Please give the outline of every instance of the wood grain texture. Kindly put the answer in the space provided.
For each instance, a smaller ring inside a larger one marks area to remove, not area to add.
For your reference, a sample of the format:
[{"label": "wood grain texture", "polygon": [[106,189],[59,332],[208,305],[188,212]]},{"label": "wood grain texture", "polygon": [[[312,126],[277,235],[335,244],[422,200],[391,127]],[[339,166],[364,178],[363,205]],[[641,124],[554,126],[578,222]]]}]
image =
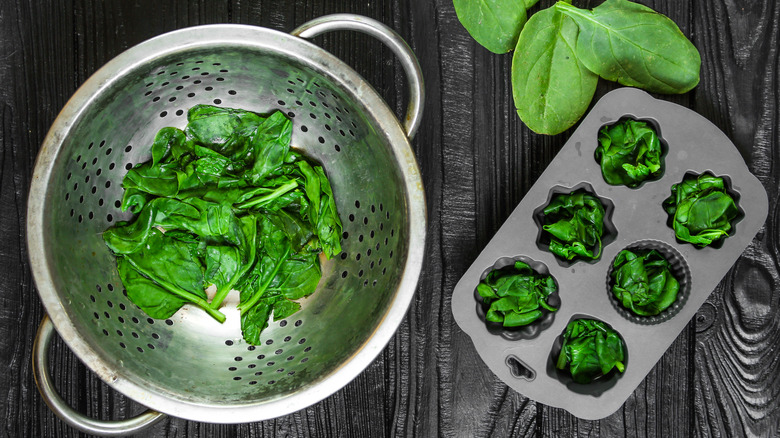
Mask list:
[{"label": "wood grain texture", "polygon": [[[407,317],[382,354],[350,384],[326,400],[287,416],[255,424],[215,425],[170,418],[142,433],[140,437],[321,437],[448,436],[464,437],[655,436],[777,436],[780,431],[780,304],[778,299],[780,247],[780,58],[780,5],[771,0],[758,0],[745,4],[731,0],[644,0],[640,2],[672,18],[702,52],[702,83],[690,94],[661,97],[697,110],[730,136],[770,195],[770,217],[764,229],[653,370],[620,410],[602,421],[582,421],[561,410],[549,408],[509,389],[484,366],[468,337],[457,327],[450,310],[450,296],[456,283],[566,141],[570,132],[551,137],[533,134],[519,120],[512,105],[510,76],[511,55],[495,55],[476,44],[460,25],[450,0],[255,0],[193,1],[183,0],[11,0],[0,2],[0,198],[4,207],[0,212],[0,369],[8,370],[0,376],[0,435],[12,437],[84,437],[57,419],[41,401],[31,375],[31,347],[43,310],[32,282],[25,244],[26,198],[36,153],[52,121],[73,92],[102,65],[131,46],[167,31],[200,24],[234,22],[289,31],[306,21],[328,13],[352,12],[378,19],[400,32],[418,56],[425,76],[427,97],[422,126],[413,144],[426,187],[429,226],[424,271]],[[102,383],[57,339],[50,351],[55,383],[67,401],[82,412],[99,419],[123,419],[145,409]],[[366,35],[338,31],[313,40],[342,59],[370,82],[400,116],[405,107],[407,88],[402,70],[389,50]],[[617,86],[601,81],[595,99]],[[601,3],[594,0],[574,2],[583,8]],[[553,0],[542,0],[532,11],[551,5]]]}]

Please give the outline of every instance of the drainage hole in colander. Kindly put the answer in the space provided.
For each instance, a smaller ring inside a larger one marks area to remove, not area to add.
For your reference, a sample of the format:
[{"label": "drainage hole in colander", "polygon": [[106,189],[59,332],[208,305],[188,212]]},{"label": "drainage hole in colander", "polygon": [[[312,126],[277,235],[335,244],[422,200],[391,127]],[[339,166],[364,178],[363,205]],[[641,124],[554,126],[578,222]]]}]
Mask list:
[{"label": "drainage hole in colander", "polygon": [[236,90],[228,90],[228,94],[231,95],[235,95],[237,94]]},{"label": "drainage hole in colander", "polygon": [[294,324],[295,327],[298,327],[302,325],[303,321],[301,320],[297,320]]},{"label": "drainage hole in colander", "polygon": [[161,99],[160,96],[157,96],[152,99],[153,102],[157,102]]},{"label": "drainage hole in colander", "polygon": [[180,109],[176,111],[176,115],[178,116],[182,116],[184,112],[182,112],[184,111]]},{"label": "drainage hole in colander", "polygon": [[116,330],[117,335],[121,337],[125,335],[123,333],[121,330]]},{"label": "drainage hole in colander", "polygon": [[279,326],[281,327],[285,327],[287,325],[287,321],[286,320],[282,320],[281,322],[280,320]]},{"label": "drainage hole in colander", "polygon": [[168,113],[166,112],[168,111],[162,111],[159,115],[159,117],[164,118],[162,117],[166,117]]},{"label": "drainage hole in colander", "polygon": [[251,345],[247,347],[247,350],[249,351],[253,351],[257,348],[253,345]]},{"label": "drainage hole in colander", "polygon": [[306,125],[302,125],[300,128],[302,132],[306,132],[308,131],[308,127]]},{"label": "drainage hole in colander", "polygon": [[284,342],[289,342],[291,340],[291,336],[287,336],[284,338]]},{"label": "drainage hole in colander", "polygon": [[236,371],[237,369],[237,367],[232,366],[227,369],[230,371]]},{"label": "drainage hole in colander", "polygon": [[261,360],[265,358],[265,355],[263,354],[261,354],[256,357],[258,358],[256,359]]},{"label": "drainage hole in colander", "polygon": [[102,330],[102,331],[105,336],[109,336],[109,332],[105,329]]},{"label": "drainage hole in colander", "polygon": [[194,80],[193,83],[196,84],[200,84],[202,81],[198,79],[199,80]]},{"label": "drainage hole in colander", "polygon": [[234,361],[242,361],[243,359],[244,358],[240,356],[236,356],[235,358],[234,356]]},{"label": "drainage hole in colander", "polygon": [[310,118],[316,120],[316,118],[317,118],[315,114],[311,113],[309,113]]},{"label": "drainage hole in colander", "polygon": [[121,348],[125,349],[126,347],[126,345],[122,342],[119,343],[119,344]]},{"label": "drainage hole in colander", "polygon": [[218,105],[222,103],[221,99],[214,99],[213,102],[214,104]]},{"label": "drainage hole in colander", "polygon": [[277,355],[279,355],[283,353],[283,350],[281,349],[277,349],[274,353]]},{"label": "drainage hole in colander", "polygon": [[270,367],[275,365],[275,362],[273,361],[271,361],[267,363],[267,367],[268,366]]},{"label": "drainage hole in colander", "polygon": [[125,323],[125,321],[123,317],[119,316],[118,318],[117,316],[118,321],[123,324]]},{"label": "drainage hole in colander", "polygon": [[242,379],[243,378],[239,376],[235,376],[234,378],[233,376],[233,380],[238,381]]},{"label": "drainage hole in colander", "polygon": [[270,385],[274,384],[277,382],[273,380],[272,380],[267,383]]},{"label": "drainage hole in colander", "polygon": [[233,345],[233,341],[231,340],[226,340],[224,345],[231,346]]}]

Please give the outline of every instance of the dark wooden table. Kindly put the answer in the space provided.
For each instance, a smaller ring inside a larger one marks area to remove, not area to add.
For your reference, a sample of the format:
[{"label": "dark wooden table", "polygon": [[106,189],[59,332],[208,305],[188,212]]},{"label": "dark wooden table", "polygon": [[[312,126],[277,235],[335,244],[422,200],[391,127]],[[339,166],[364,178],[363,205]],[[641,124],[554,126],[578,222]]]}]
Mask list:
[{"label": "dark wooden table", "polygon": [[[769,194],[771,212],[766,225],[643,383],[618,412],[600,421],[585,421],[525,398],[498,380],[479,359],[469,338],[455,325],[450,308],[450,296],[457,281],[568,138],[568,133],[551,137],[532,134],[515,115],[509,79],[511,55],[496,56],[476,44],[459,24],[450,0],[200,0],[3,0],[0,5],[0,200],[0,368],[0,433],[10,437],[79,436],[51,413],[38,394],[31,371],[31,345],[43,312],[30,272],[25,241],[26,199],[36,154],[48,128],[71,94],[100,66],[129,47],[169,30],[206,23],[246,23],[288,31],[308,20],[328,13],[351,12],[373,17],[396,29],[410,44],[423,66],[427,95],[423,125],[413,143],[425,182],[429,220],[426,264],[416,295],[402,327],[377,360],[348,386],[322,402],[285,417],[260,423],[227,426],[168,419],[140,435],[149,437],[294,436],[350,437],[401,436],[777,436],[780,431],[780,301],[778,297],[780,148],[780,7],[774,0],[644,0],[640,1],[673,19],[700,50],[702,57],[701,84],[687,95],[662,97],[693,109],[711,120],[732,139]],[[66,399],[81,412],[104,419],[126,418],[144,408],[107,388],[57,339],[52,349],[55,382]],[[405,86],[401,68],[387,48],[365,36],[340,32],[314,40],[356,68],[400,114],[405,105]],[[617,86],[601,81],[596,99]],[[577,1],[578,6],[595,6],[599,1]]]}]

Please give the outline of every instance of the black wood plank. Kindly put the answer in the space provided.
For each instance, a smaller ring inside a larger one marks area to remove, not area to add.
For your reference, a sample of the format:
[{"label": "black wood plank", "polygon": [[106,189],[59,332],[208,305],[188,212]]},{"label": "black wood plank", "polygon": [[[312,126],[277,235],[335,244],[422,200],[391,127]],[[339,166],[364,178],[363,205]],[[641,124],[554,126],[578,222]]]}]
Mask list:
[{"label": "black wood plank", "polygon": [[[0,3],[0,93],[3,103],[0,136],[0,218],[2,271],[0,286],[0,360],[8,371],[0,377],[0,408],[6,437],[81,436],[56,418],[41,401],[33,382],[30,361],[32,342],[43,311],[30,275],[25,244],[26,197],[35,156],[51,123],[74,90],[104,63],[133,45],[167,31],[200,24],[235,22],[289,31],[308,20],[330,13],[353,12],[377,19],[396,29],[409,43],[421,61],[426,81],[427,100],[422,127],[413,143],[426,186],[429,223],[425,268],[411,309],[399,331],[376,361],[351,383],[326,400],[280,419],[244,425],[213,425],[171,418],[138,435],[148,437],[305,436],[682,436],[768,436],[778,433],[778,301],[777,297],[780,217],[778,203],[780,134],[778,128],[778,5],[769,0],[743,5],[728,0],[640,1],[672,18],[703,53],[702,83],[691,94],[662,97],[695,109],[728,133],[770,194],[770,220],[745,255],[621,410],[601,422],[584,421],[532,401],[508,388],[489,371],[451,317],[450,296],[455,284],[568,138],[567,133],[552,137],[533,134],[517,119],[512,102],[510,77],[511,55],[494,55],[476,44],[458,22],[451,0],[391,0],[191,1],[10,0]],[[313,40],[348,63],[369,81],[400,116],[405,107],[407,89],[402,70],[389,50],[367,36],[340,31]],[[71,405],[98,419],[118,419],[139,413],[143,407],[106,387],[57,339],[51,353],[55,382]],[[596,98],[617,86],[601,82]],[[599,1],[574,2],[579,6],[594,6]],[[553,3],[543,0],[534,11]]]}]

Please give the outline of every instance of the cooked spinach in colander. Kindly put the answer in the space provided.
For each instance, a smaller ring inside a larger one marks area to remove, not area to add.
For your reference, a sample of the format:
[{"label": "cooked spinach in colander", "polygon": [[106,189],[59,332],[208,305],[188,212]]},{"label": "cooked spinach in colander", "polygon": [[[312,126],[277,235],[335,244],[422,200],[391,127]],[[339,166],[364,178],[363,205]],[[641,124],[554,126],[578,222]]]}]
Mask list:
[{"label": "cooked spinach in colander", "polygon": [[[167,127],[158,132],[151,147],[151,160],[137,165],[129,170],[122,183],[125,190],[120,209],[136,214],[131,221],[119,223],[102,233],[106,244],[116,256],[118,270],[129,299],[154,319],[170,318],[184,303],[194,303],[222,323],[226,319],[219,309],[230,290],[240,290],[241,325],[245,341],[256,345],[272,314],[275,321],[286,318],[300,309],[298,300],[313,293],[321,277],[319,253],[329,258],[341,252],[342,225],[338,215],[330,184],[322,167],[311,163],[290,148],[292,124],[282,112],[276,112],[266,117],[245,110],[199,105],[188,110],[188,123],[184,130]],[[217,289],[210,301],[206,292],[208,288]]]}]

